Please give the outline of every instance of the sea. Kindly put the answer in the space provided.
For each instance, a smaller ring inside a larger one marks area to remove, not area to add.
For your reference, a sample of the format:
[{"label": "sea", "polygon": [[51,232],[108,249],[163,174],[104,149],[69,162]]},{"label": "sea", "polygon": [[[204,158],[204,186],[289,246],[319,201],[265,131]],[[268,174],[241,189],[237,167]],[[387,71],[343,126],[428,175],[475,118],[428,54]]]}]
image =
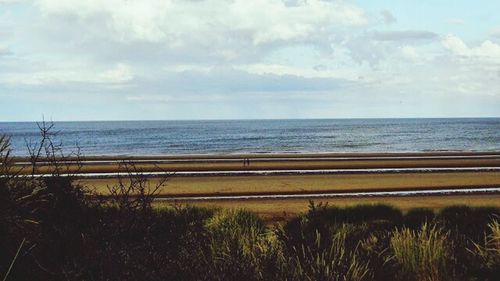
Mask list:
[{"label": "sea", "polygon": [[[194,121],[111,121],[55,122],[52,130],[54,142],[62,145],[65,153],[76,152],[78,147],[83,155],[164,155],[187,154],[291,153],[362,152],[423,152],[446,151],[500,151],[500,118],[428,118],[424,119],[297,119],[275,120],[216,120]],[[27,143],[33,144],[40,140],[40,133],[36,122],[0,122],[0,133],[10,136],[13,155],[20,156],[28,155]]]}]

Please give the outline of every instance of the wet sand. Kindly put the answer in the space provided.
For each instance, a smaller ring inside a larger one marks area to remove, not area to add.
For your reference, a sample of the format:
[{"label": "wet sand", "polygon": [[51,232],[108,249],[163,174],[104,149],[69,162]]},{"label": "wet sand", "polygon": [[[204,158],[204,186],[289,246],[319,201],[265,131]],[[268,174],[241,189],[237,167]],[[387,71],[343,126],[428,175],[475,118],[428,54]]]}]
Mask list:
[{"label": "wet sand", "polygon": [[[59,163],[61,171],[65,173],[104,173],[125,172],[131,169],[140,172],[175,172],[240,171],[295,170],[353,169],[400,168],[449,168],[500,167],[500,153],[469,153],[460,154],[456,153],[386,154],[272,154],[192,156],[187,155],[155,157],[151,156],[138,157],[89,157],[83,158],[79,161],[67,161],[63,163]],[[16,159],[17,163],[15,169],[21,173],[27,174],[31,172],[30,165],[26,159]],[[50,173],[54,168],[41,162],[38,166],[37,173]]]}]

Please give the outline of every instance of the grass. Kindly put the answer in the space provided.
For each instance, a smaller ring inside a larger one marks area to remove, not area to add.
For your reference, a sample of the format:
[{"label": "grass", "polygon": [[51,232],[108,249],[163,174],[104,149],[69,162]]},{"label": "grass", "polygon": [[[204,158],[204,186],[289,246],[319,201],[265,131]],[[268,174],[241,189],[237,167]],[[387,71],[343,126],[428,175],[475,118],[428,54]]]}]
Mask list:
[{"label": "grass", "polygon": [[[293,247],[289,254],[289,258],[285,260],[285,266],[292,280],[343,280],[362,281],[371,279],[371,269],[369,264],[363,262],[359,256],[359,244],[352,248],[348,247],[348,237],[351,233],[351,228],[347,225],[343,225],[330,237],[322,237],[319,231],[314,233],[314,243],[306,243]],[[327,240],[328,246],[324,246],[325,242],[321,240]]]},{"label": "grass", "polygon": [[498,220],[494,220],[488,224],[489,229],[489,233],[485,236],[483,242],[474,243],[472,247],[469,249],[470,253],[474,255],[479,261],[480,268],[490,276],[500,276],[500,223]]},{"label": "grass", "polygon": [[396,262],[399,265],[401,272],[408,280],[429,281],[452,280],[452,275],[451,264],[453,260],[451,244],[449,242],[449,232],[435,225],[431,225],[424,223],[419,230],[412,230],[408,228],[404,228],[393,232],[390,242],[390,249],[393,253],[387,260]]}]

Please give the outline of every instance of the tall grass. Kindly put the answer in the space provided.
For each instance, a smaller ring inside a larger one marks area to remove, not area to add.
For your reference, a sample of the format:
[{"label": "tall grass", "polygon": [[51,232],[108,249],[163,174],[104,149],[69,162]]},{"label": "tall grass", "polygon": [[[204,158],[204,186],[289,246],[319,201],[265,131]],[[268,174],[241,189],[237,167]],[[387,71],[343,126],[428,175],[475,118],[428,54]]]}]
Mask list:
[{"label": "tall grass", "polygon": [[206,225],[209,237],[209,252],[205,259],[210,270],[214,280],[273,280],[278,274],[280,267],[280,262],[284,259],[281,255],[280,245],[277,240],[273,232],[265,226],[264,222],[254,213],[243,210],[219,210],[213,217],[208,220]]},{"label": "tall grass", "polygon": [[393,254],[389,259],[394,261],[400,266],[401,272],[408,280],[427,281],[437,281],[452,280],[452,263],[453,261],[452,248],[448,241],[449,233],[437,226],[424,223],[419,230],[413,230],[406,228],[394,231],[390,243],[390,248]]},{"label": "tall grass", "polygon": [[[340,280],[361,281],[370,279],[372,275],[369,264],[360,260],[359,253],[359,243],[353,248],[349,247],[347,240],[351,232],[351,227],[348,225],[342,225],[332,237],[322,237],[319,231],[315,231],[315,242],[312,244],[302,244],[293,247],[291,252],[286,261],[285,272],[288,276],[287,280],[329,281]],[[329,247],[323,247],[324,243],[321,239],[328,240]]]},{"label": "tall grass", "polygon": [[469,251],[478,259],[479,271],[483,280],[497,280],[500,275],[500,222],[497,220],[495,220],[488,225],[490,231],[487,235],[486,233],[483,243],[474,243],[473,247]]}]

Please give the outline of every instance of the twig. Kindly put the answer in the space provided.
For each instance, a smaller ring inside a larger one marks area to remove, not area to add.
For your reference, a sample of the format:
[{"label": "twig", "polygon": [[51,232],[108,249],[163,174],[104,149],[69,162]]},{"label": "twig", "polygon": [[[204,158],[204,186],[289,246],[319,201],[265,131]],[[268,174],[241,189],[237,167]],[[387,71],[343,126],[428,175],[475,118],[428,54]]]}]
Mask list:
[{"label": "twig", "polygon": [[22,248],[25,242],[26,238],[23,238],[22,242],[21,242],[20,246],[19,246],[15,256],[14,257],[4,278],[3,277],[3,281],[6,281],[8,277],[9,276],[12,269]]}]

